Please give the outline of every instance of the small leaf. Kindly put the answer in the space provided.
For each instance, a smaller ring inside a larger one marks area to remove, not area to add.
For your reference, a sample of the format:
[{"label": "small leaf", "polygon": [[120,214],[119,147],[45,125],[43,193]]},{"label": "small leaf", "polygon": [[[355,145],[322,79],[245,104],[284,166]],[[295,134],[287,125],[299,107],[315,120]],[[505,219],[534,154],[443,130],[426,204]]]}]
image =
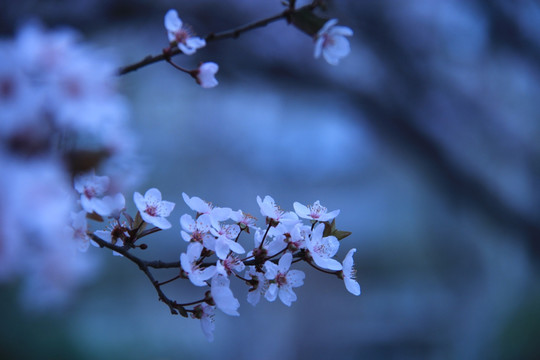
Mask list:
[{"label": "small leaf", "polygon": [[331,234],[334,236],[339,240],[341,240],[347,237],[353,233],[348,231],[334,230],[335,231]]}]

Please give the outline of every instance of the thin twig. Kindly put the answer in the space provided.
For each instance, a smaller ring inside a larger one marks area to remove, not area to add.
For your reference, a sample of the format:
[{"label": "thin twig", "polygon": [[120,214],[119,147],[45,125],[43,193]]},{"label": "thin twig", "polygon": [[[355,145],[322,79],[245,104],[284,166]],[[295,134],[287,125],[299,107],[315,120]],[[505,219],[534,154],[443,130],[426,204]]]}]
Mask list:
[{"label": "thin twig", "polygon": [[131,254],[128,250],[123,247],[119,247],[112,244],[104,240],[93,234],[89,234],[92,240],[97,243],[101,247],[105,247],[117,252],[124,256],[126,258],[138,265],[139,269],[145,274],[150,281],[154,287],[158,295],[160,301],[164,302],[169,308],[172,314],[177,315],[179,312],[182,316],[187,317],[187,313],[185,309],[174,301],[168,298],[163,292],[160,287],[159,281],[155,280],[153,275],[149,270],[147,262]]},{"label": "thin twig", "polygon": [[[320,6],[320,0],[316,0],[309,4],[297,9],[289,8],[279,14],[233,29],[217,33],[210,33],[204,38],[207,43],[210,42],[230,38],[238,38],[243,33],[258,28],[263,27],[271,23],[285,18],[288,21],[293,14],[303,11],[311,11]],[[151,64],[169,59],[173,56],[182,53],[178,48],[168,49],[166,54],[163,53],[158,55],[149,55],[137,62],[123,67],[119,69],[118,74],[123,75],[134,71]]]}]

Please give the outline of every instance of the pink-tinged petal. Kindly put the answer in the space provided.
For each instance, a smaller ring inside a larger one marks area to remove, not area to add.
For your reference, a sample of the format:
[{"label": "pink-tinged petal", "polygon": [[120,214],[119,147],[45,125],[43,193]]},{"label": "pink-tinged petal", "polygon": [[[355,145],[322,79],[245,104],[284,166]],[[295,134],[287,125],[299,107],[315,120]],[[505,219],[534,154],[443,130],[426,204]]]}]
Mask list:
[{"label": "pink-tinged petal", "polygon": [[173,32],[178,31],[182,26],[182,22],[178,15],[177,11],[173,9],[169,9],[165,15],[164,20],[164,25],[167,30]]},{"label": "pink-tinged petal", "polygon": [[361,294],[361,291],[359,283],[355,280],[350,278],[345,278],[344,280],[346,288],[351,294],[358,296]]},{"label": "pink-tinged petal", "polygon": [[287,283],[291,285],[293,287],[298,287],[303,285],[304,283],[305,274],[303,271],[297,270],[291,270],[287,273],[286,280],[287,278]]},{"label": "pink-tinged petal", "polygon": [[228,245],[230,249],[231,250],[236,253],[239,254],[243,254],[245,253],[245,249],[238,243],[235,242],[231,240],[228,240]]},{"label": "pink-tinged petal", "polygon": [[310,214],[308,207],[298,202],[294,202],[293,205],[294,209],[296,213],[300,218],[307,219],[311,219]]},{"label": "pink-tinged petal", "polygon": [[292,262],[292,254],[288,252],[282,256],[279,261],[278,266],[279,273],[286,274],[289,269]]}]

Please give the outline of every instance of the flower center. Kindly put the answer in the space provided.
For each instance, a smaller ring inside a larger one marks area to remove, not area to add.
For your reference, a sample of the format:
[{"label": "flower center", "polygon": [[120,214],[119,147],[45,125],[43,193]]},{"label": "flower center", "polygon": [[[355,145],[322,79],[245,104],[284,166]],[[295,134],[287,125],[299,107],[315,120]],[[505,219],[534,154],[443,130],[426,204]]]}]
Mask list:
[{"label": "flower center", "polygon": [[184,43],[184,45],[186,41],[190,36],[189,32],[186,29],[182,28],[175,33],[175,39],[177,43]]},{"label": "flower center", "polygon": [[89,199],[91,199],[96,196],[96,190],[92,187],[85,187],[84,190],[84,195]]},{"label": "flower center", "polygon": [[155,205],[147,205],[146,210],[145,208],[145,213],[153,217],[156,217],[158,214],[158,207]]},{"label": "flower center", "polygon": [[287,284],[286,274],[278,273],[277,278],[276,276],[276,281],[277,283],[280,287]]}]

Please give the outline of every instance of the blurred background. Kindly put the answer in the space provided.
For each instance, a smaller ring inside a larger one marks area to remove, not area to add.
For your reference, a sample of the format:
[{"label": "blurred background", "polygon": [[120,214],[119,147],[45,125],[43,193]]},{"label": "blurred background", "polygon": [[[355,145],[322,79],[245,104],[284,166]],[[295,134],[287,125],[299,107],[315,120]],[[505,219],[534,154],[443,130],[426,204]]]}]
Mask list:
[{"label": "blurred background", "polygon": [[[453,359],[540,359],[540,287],[539,282],[540,242],[540,5],[537,1],[475,0],[327,1],[326,17],[339,19],[339,24],[352,28],[351,53],[336,67],[313,57],[313,40],[283,20],[229,40],[213,42],[191,57],[179,56],[174,61],[187,68],[196,68],[201,60],[219,63],[218,88],[203,90],[190,78],[162,62],[121,77],[122,90],[131,104],[133,126],[139,137],[138,165],[146,175],[132,192],[158,187],[165,198],[178,204],[170,218],[174,228],[148,239],[150,247],[140,257],[175,262],[187,246],[180,236],[179,216],[190,211],[181,199],[181,192],[259,216],[256,196],[271,195],[282,208],[291,211],[294,200],[308,205],[319,199],[329,210],[342,209],[336,225],[354,234],[342,242],[337,258],[341,261],[350,247],[357,247],[355,259],[362,296],[352,297],[338,279],[300,267],[307,274],[305,285],[297,290],[298,299],[291,307],[263,301],[255,308],[245,301],[245,287],[232,287],[241,303],[239,318],[217,313],[214,343],[206,343],[198,321],[172,316],[135,264],[93,247],[89,251],[102,262],[97,280],[84,287],[68,308],[44,313],[27,312],[18,305],[17,284],[2,287],[0,294],[0,358],[7,359]],[[282,12],[279,0],[178,1],[106,0],[22,0],[0,2],[0,32],[9,38],[26,19],[39,18],[49,27],[65,25],[79,29],[87,42],[115,51],[122,64],[131,64],[168,46],[162,16],[171,7],[200,35],[226,30]],[[173,296],[189,301],[202,293],[186,282],[175,282],[164,288]],[[157,276],[164,280],[175,275],[164,270]],[[132,210],[131,195],[125,195]]]}]

